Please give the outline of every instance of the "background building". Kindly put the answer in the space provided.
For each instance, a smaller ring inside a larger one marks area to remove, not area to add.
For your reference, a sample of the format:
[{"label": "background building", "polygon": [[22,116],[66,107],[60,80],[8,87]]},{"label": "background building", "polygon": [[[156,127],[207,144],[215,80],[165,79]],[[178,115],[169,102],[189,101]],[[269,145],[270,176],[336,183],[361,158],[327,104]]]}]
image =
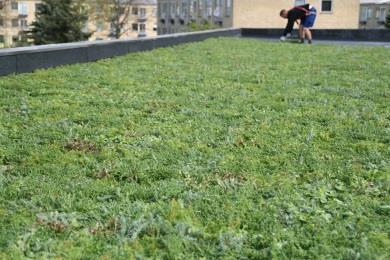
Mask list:
[{"label": "background building", "polygon": [[233,9],[232,0],[158,0],[158,34],[165,34],[181,32],[200,29],[200,28],[207,29],[226,27],[232,27],[233,25],[232,15]]},{"label": "background building", "polygon": [[360,28],[367,29],[380,29],[385,28],[385,23],[387,14],[389,14],[390,10],[390,0],[361,0],[360,15]]},{"label": "background building", "polygon": [[208,22],[210,26],[219,27],[235,27],[258,28],[283,28],[287,22],[279,17],[279,13],[281,9],[288,9],[296,5],[301,5],[307,3],[314,5],[318,10],[318,16],[315,28],[324,29],[357,29],[359,26],[359,0],[313,0],[309,1],[301,0],[276,0],[272,1],[266,0],[158,0],[158,29],[160,34],[172,33],[186,31],[190,30],[193,23],[202,24]]},{"label": "background building", "polygon": [[23,32],[29,30],[29,25],[33,22],[35,18],[35,14],[37,7],[40,3],[40,0],[26,0],[20,1],[4,0],[0,0],[0,48],[5,47],[12,47],[25,40],[24,37]]},{"label": "background building", "polygon": [[281,9],[288,9],[295,5],[299,5],[309,3],[315,6],[318,11],[318,15],[315,28],[320,29],[358,29],[359,13],[359,0],[312,0],[308,1],[302,0],[276,0],[272,1],[266,0],[235,0],[233,14],[234,12],[234,18],[233,23],[235,27],[274,28],[281,28],[285,26],[286,22],[278,16]]},{"label": "background building", "polygon": [[[157,35],[157,0],[132,0],[128,2],[130,3],[129,14],[123,14],[128,16],[126,23],[123,27],[123,33],[121,38],[136,37],[148,37]],[[112,38],[112,31],[113,29],[111,24],[103,19],[98,19],[94,18],[95,14],[90,17],[86,31],[94,32],[90,39],[91,40],[100,40],[105,39]]]},{"label": "background building", "polygon": [[[7,47],[15,47],[21,45],[22,43],[26,44],[25,34],[22,34],[31,29],[30,26],[35,19],[35,15],[38,6],[41,2],[41,0],[24,0],[20,1],[16,0],[0,0],[0,48]],[[157,0],[131,0],[129,15],[123,28],[123,33],[120,38],[135,37],[145,37],[157,35]],[[95,13],[91,13],[89,20],[85,27],[85,31],[91,32],[93,33],[90,40],[99,40],[112,38],[112,27],[106,19],[96,19]]]}]

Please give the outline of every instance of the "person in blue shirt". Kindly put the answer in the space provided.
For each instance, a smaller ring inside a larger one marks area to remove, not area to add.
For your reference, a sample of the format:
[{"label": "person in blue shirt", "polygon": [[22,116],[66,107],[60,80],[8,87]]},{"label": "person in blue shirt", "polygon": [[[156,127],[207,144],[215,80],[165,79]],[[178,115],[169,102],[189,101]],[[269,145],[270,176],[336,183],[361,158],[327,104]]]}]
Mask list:
[{"label": "person in blue shirt", "polygon": [[299,31],[299,35],[301,43],[305,43],[305,36],[308,40],[308,43],[311,44],[312,42],[312,34],[310,30],[314,25],[317,15],[317,11],[315,7],[309,4],[305,4],[307,5],[297,6],[289,10],[284,9],[280,11],[280,16],[285,19],[288,19],[288,21],[282,37],[279,39],[284,42],[291,34],[294,24],[300,20]]}]

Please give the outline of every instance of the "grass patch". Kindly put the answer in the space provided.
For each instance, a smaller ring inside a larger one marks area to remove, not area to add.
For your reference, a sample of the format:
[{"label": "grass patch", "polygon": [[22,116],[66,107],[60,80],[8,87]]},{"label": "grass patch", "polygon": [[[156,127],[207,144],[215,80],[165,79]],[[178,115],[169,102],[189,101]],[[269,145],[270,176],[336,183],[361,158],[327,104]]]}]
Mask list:
[{"label": "grass patch", "polygon": [[390,206],[390,116],[389,112],[390,50],[378,47],[308,46],[272,43],[246,39],[225,38],[161,49],[88,64],[68,66],[27,74],[0,78],[0,258],[48,257],[79,258],[129,258],[140,257],[163,258],[274,258],[383,259],[389,258]]}]

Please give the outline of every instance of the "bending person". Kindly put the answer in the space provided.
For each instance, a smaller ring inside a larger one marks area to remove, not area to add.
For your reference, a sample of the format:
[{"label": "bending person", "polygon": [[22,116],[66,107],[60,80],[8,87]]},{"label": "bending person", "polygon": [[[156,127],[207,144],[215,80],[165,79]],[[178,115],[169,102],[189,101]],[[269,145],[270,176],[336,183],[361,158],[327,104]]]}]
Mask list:
[{"label": "bending person", "polygon": [[300,20],[299,31],[299,35],[301,43],[304,43],[306,38],[308,39],[308,43],[311,44],[312,42],[312,34],[310,30],[314,25],[315,19],[316,21],[317,11],[315,7],[309,4],[305,4],[307,5],[297,6],[289,10],[288,11],[284,9],[280,11],[280,16],[285,19],[288,19],[288,21],[282,37],[280,38],[283,42],[290,35],[293,29],[294,23]]}]

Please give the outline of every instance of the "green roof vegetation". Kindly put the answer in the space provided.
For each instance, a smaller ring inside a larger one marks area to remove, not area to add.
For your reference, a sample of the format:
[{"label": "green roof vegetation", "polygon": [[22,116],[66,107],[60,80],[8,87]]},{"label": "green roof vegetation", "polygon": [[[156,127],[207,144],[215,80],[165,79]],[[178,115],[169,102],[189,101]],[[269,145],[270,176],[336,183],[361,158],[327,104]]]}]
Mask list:
[{"label": "green roof vegetation", "polygon": [[283,44],[249,39],[221,38],[129,55],[99,62],[38,71],[34,73],[0,78],[0,259],[41,258],[91,259],[172,258],[244,258],[388,259],[390,244],[390,117],[389,113],[390,49],[373,47]]}]

